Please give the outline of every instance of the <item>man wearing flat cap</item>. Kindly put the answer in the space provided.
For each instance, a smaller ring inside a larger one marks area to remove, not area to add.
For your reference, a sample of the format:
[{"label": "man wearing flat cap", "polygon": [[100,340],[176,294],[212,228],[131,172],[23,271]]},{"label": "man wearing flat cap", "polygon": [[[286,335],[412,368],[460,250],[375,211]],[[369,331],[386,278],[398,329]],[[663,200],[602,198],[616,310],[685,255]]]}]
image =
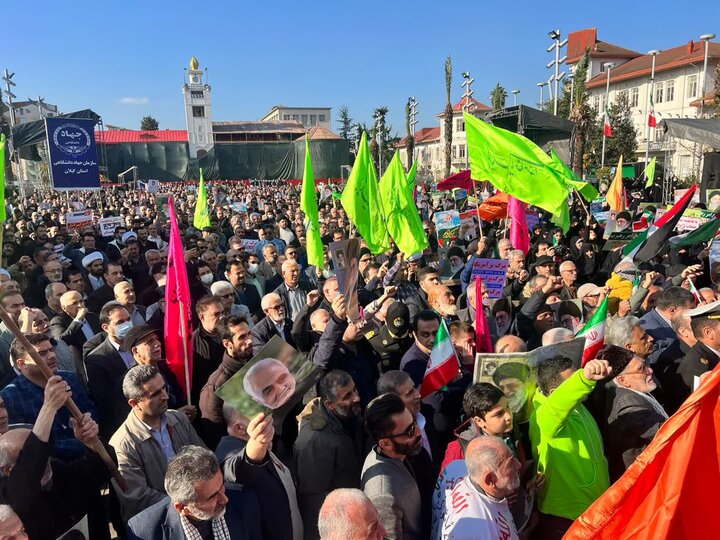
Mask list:
[{"label": "man wearing flat cap", "polygon": [[601,426],[608,462],[611,482],[618,479],[652,440],[662,424],[668,419],[668,413],[651,393],[658,387],[653,377],[653,370],[645,360],[627,349],[613,345],[606,345],[598,352],[597,359],[607,360],[611,368],[610,380],[603,388],[605,424]]},{"label": "man wearing flat cap", "polygon": [[668,386],[668,406],[672,410],[680,406],[698,385],[700,378],[703,374],[713,370],[720,361],[720,300],[685,312],[685,316],[690,318],[691,329],[697,342],[679,363],[676,375]]}]

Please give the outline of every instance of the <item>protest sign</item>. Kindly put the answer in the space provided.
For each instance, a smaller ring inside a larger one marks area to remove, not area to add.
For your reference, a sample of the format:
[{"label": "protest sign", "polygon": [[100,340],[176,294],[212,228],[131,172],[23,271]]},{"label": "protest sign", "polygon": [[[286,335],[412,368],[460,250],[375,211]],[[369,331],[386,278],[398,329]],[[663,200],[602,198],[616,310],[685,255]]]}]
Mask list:
[{"label": "protest sign", "polygon": [[[686,193],[689,189],[674,189],[674,203],[677,203]],[[700,190],[696,190],[690,202],[696,204],[700,202]]]},{"label": "protest sign", "polygon": [[99,223],[100,232],[102,237],[110,237],[114,236],[115,230],[116,227],[124,225],[122,217],[108,217],[106,218],[100,218]]},{"label": "protest sign", "polygon": [[592,214],[596,221],[601,224],[607,222],[610,216],[610,211],[607,211],[603,212],[596,212]]},{"label": "protest sign", "polygon": [[360,243],[357,239],[350,239],[339,242],[331,242],[329,246],[338,283],[339,292],[345,296],[347,308],[347,316],[351,322],[355,322],[360,319],[358,298],[357,291],[357,285],[359,261]]},{"label": "protest sign", "polygon": [[460,218],[460,213],[456,210],[449,210],[451,211],[436,212],[433,217],[433,220],[436,226],[437,237],[440,245],[444,246],[448,246],[450,242],[459,238],[460,228],[461,223]]},{"label": "protest sign", "polygon": [[503,297],[503,289],[509,264],[509,260],[499,259],[486,259],[478,258],[474,260],[471,277],[471,283],[478,276],[482,278],[484,284],[487,286],[489,298],[495,299]]},{"label": "protest sign", "polygon": [[720,211],[720,190],[716,189],[706,189],[706,204],[707,208],[711,211],[716,212]]},{"label": "protest sign", "polygon": [[460,224],[459,237],[467,241],[475,239],[478,235],[477,212],[474,210],[468,210],[460,213]]},{"label": "protest sign", "polygon": [[68,229],[80,229],[86,227],[92,226],[93,220],[93,212],[90,210],[83,210],[85,211],[70,212],[66,213],[66,223]]},{"label": "protest sign", "polygon": [[457,188],[454,192],[456,207],[457,210],[462,213],[467,209],[468,201],[468,193],[467,189]]},{"label": "protest sign", "polygon": [[590,204],[590,213],[594,215],[595,214],[603,211],[603,206],[606,201],[605,197],[599,197],[601,198],[594,199]]},{"label": "protest sign", "polygon": [[256,249],[257,245],[259,241],[258,239],[241,239],[241,245],[242,245],[245,252],[250,253],[254,253]]},{"label": "protest sign", "polygon": [[[714,212],[707,210],[695,208],[688,208],[683,213],[675,228],[676,231],[693,231],[706,223],[715,216]],[[672,205],[668,205],[667,209],[658,209],[656,213],[655,220],[659,219],[663,215],[672,207]]]},{"label": "protest sign", "polygon": [[622,247],[626,245],[632,241],[639,233],[634,231],[623,230],[623,231],[612,232],[609,237],[607,241],[603,247],[603,251],[612,251],[618,247]]},{"label": "protest sign", "polygon": [[169,217],[169,194],[160,194],[155,196],[155,201],[156,207],[158,214],[165,216],[166,218]]},{"label": "protest sign", "polygon": [[275,425],[279,426],[288,412],[301,400],[303,395],[318,381],[321,372],[313,363],[308,361],[306,355],[300,353],[284,341],[276,334],[257,354],[214,393],[220,398],[250,420],[260,412],[272,413]]},{"label": "protest sign", "polygon": [[716,240],[711,243],[709,250],[710,251],[709,258],[710,277],[713,282],[717,281],[720,270],[720,240]]},{"label": "protest sign", "polygon": [[55,191],[65,191],[77,189],[100,189],[99,167],[95,137],[95,120],[74,118],[56,117],[46,117],[45,124],[47,137],[46,141],[48,150],[49,172]]},{"label": "protest sign", "polygon": [[529,211],[527,209],[525,213],[527,221],[528,230],[532,233],[534,228],[540,225],[540,217],[538,213],[534,211]]}]

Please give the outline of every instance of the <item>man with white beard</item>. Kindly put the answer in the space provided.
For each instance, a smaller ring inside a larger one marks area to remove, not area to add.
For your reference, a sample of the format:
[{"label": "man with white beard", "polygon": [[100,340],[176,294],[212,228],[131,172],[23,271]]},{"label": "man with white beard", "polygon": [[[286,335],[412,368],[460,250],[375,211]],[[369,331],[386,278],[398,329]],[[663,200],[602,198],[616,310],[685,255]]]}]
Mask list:
[{"label": "man with white beard", "polygon": [[458,320],[458,310],[454,296],[448,287],[444,285],[434,285],[428,289],[428,302],[431,308],[441,316],[445,320],[448,325],[452,322]]}]

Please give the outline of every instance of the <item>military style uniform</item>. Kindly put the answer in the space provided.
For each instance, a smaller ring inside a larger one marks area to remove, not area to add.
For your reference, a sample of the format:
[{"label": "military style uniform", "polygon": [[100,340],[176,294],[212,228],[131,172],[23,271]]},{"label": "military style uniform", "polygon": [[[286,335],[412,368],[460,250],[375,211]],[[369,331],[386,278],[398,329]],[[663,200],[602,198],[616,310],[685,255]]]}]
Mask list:
[{"label": "military style uniform", "polygon": [[378,329],[371,330],[364,335],[380,358],[379,368],[381,373],[399,369],[401,359],[412,343],[412,339],[408,336],[409,326],[409,311],[406,305],[396,301],[388,308],[386,316],[386,323]]}]

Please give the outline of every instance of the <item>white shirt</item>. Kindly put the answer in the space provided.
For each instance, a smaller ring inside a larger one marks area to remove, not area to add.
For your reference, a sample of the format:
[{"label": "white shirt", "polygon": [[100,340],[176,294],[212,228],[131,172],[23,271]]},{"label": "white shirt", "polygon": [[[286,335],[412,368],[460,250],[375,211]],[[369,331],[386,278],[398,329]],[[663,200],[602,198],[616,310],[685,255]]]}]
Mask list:
[{"label": "white shirt", "polygon": [[426,422],[426,418],[419,411],[416,415],[415,419],[421,433],[421,439],[423,448],[424,447],[431,459],[433,458],[427,434],[425,430]]},{"label": "white shirt", "polygon": [[506,499],[497,500],[478,490],[466,476],[451,492],[450,496],[446,503],[448,510],[442,526],[442,540],[517,540],[518,537],[511,513]]}]

